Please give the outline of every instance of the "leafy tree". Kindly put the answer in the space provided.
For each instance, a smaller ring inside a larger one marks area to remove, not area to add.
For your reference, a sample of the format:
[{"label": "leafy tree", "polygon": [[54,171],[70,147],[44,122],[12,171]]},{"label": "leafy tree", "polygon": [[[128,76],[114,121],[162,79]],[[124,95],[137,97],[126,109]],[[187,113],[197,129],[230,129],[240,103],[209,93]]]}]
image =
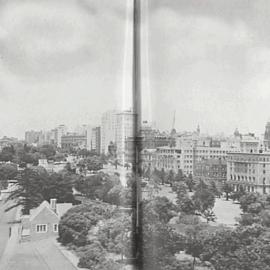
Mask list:
[{"label": "leafy tree", "polygon": [[160,270],[165,268],[169,259],[173,257],[177,252],[183,248],[184,244],[184,237],[180,235],[170,226],[166,222],[170,218],[166,217],[166,213],[156,213],[161,209],[165,209],[160,212],[165,212],[166,207],[157,206],[157,208],[152,206],[156,203],[152,202],[144,201],[142,207],[143,214],[142,219],[143,226],[142,245],[142,253],[143,257],[142,259],[143,269],[147,269],[152,270],[156,269]]},{"label": "leafy tree", "polygon": [[256,193],[248,193],[244,195],[239,198],[240,206],[240,207],[243,211],[244,212],[250,212],[248,211],[251,204],[256,203],[260,200],[260,195]]},{"label": "leafy tree", "polygon": [[166,182],[169,184],[171,185],[169,186],[172,186],[174,181],[174,174],[173,170],[170,170],[166,178]]},{"label": "leafy tree", "polygon": [[200,254],[200,258],[204,261],[210,261],[217,270],[232,270],[237,269],[241,270],[266,269],[270,269],[269,259],[270,261],[269,252],[269,237],[266,237],[264,228],[260,226],[248,226],[246,227],[238,227],[236,230],[224,229],[208,235],[203,241],[204,248],[202,253]]},{"label": "leafy tree", "polygon": [[97,237],[99,241],[103,247],[105,249],[109,252],[113,252],[119,254],[131,254],[131,245],[130,240],[132,228],[131,225],[131,217],[128,215],[123,213],[115,216],[110,219],[104,221],[102,225],[98,231]]},{"label": "leafy tree", "polygon": [[193,179],[192,174],[188,174],[190,175],[186,178],[185,177],[185,182],[188,188],[189,188],[189,192],[192,192],[193,190],[194,185],[195,187],[195,183]]},{"label": "leafy tree", "polygon": [[53,160],[56,153],[55,147],[52,145],[44,145],[40,147],[39,146],[38,151],[39,153],[46,157],[46,159],[51,160]]},{"label": "leafy tree", "polygon": [[201,213],[202,213],[207,210],[211,210],[214,206],[215,202],[215,197],[213,193],[207,188],[203,188],[201,189],[197,189],[192,197],[195,206],[197,210]]},{"label": "leafy tree", "polygon": [[216,219],[216,216],[212,210],[210,209],[205,210],[202,214],[201,214],[203,218],[205,218],[208,224],[211,220],[213,223]]},{"label": "leafy tree", "polygon": [[14,157],[15,153],[15,150],[13,145],[7,147],[4,147],[2,150],[0,154],[0,161],[9,162],[7,161],[12,161]]},{"label": "leafy tree", "polygon": [[27,168],[19,173],[17,179],[17,188],[12,191],[7,199],[8,200],[13,200],[14,204],[10,207],[5,210],[7,211],[19,205],[23,206],[23,213],[28,214],[31,209],[37,207],[42,201],[46,200],[48,201],[52,198],[54,198],[61,202],[75,202],[72,193],[72,185],[69,180],[65,178],[60,174],[55,174],[49,175],[45,169],[29,169]]},{"label": "leafy tree", "polygon": [[195,214],[196,210],[196,208],[193,201],[189,196],[185,195],[184,194],[183,198],[180,198],[182,199],[177,201],[177,202],[179,206],[181,212],[187,214]]},{"label": "leafy tree", "polygon": [[226,199],[228,202],[229,198],[229,195],[232,191],[233,193],[233,187],[229,184],[227,182],[223,185],[222,189],[223,193],[224,191],[226,195]]},{"label": "leafy tree", "polygon": [[59,241],[65,245],[71,243],[77,246],[83,246],[89,243],[88,235],[89,231],[92,227],[97,225],[99,221],[103,219],[107,219],[111,218],[114,213],[113,207],[109,205],[103,203],[93,202],[84,203],[84,204],[73,207],[66,212],[61,218],[59,225]]},{"label": "leafy tree", "polygon": [[18,165],[10,163],[12,164],[1,164],[0,167],[0,191],[2,187],[3,188],[6,188],[7,186],[7,182],[8,180],[12,180],[16,177],[18,172],[17,167],[17,166]]},{"label": "leafy tree", "polygon": [[210,182],[210,186],[209,188],[212,193],[216,196],[220,198],[221,194],[222,194],[220,190],[218,188],[215,182],[216,181],[212,181]]},{"label": "leafy tree", "polygon": [[124,166],[126,169],[127,170],[131,167],[129,163],[126,162],[124,165]]},{"label": "leafy tree", "polygon": [[246,193],[243,187],[241,186],[240,185],[239,190],[236,191],[231,194],[231,198],[232,200],[236,200],[239,201],[241,197],[245,195]]}]

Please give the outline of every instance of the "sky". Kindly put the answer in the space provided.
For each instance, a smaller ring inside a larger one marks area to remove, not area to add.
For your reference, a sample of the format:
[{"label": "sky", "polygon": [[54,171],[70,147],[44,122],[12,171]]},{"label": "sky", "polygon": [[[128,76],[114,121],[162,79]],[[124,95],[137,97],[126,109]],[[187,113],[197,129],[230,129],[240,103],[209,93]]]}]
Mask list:
[{"label": "sky", "polygon": [[123,91],[128,65],[123,62],[129,59],[126,52],[127,12],[126,3],[121,0],[56,0],[26,0],[0,1],[0,135],[15,136],[23,139],[25,130],[44,130],[51,129],[62,123],[72,127],[83,124],[99,125],[101,113],[110,109],[123,108]]},{"label": "sky", "polygon": [[264,132],[265,125],[270,116],[270,6],[268,0],[259,0],[255,1],[243,0],[232,1],[224,0],[149,0],[149,55],[149,66],[152,112],[150,117],[162,129],[170,130],[172,126],[174,109],[176,113],[175,129],[180,130],[194,130],[199,123],[202,131],[210,134],[223,132],[230,135],[238,127],[241,132],[255,132],[259,134]]},{"label": "sky", "polygon": [[[194,130],[199,123],[202,132],[211,134],[223,132],[230,135],[236,128],[243,132],[255,132],[259,134],[263,132],[266,122],[270,117],[270,15],[270,6],[268,0],[238,0],[234,1],[222,0],[142,0],[142,118],[155,123],[160,130],[170,130],[172,126],[174,110],[176,115],[175,126],[176,130]],[[23,138],[25,130],[51,129],[62,123],[72,127],[82,124],[99,125],[102,112],[112,109],[128,109],[132,104],[130,91],[131,69],[131,0],[38,0],[0,1],[0,136],[6,135]]]}]

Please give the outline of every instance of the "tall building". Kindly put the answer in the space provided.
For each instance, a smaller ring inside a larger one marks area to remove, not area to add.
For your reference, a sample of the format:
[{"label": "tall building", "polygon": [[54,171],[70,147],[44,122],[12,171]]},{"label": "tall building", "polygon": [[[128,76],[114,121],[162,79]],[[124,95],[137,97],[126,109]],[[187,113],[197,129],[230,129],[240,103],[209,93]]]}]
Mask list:
[{"label": "tall building", "polygon": [[113,110],[112,110],[104,113],[103,113],[101,121],[101,153],[107,154],[108,152],[108,147],[109,147],[111,142],[115,143],[116,141],[116,127],[117,115],[117,111]]},{"label": "tall building", "polygon": [[32,130],[30,131],[26,131],[25,134],[25,140],[27,144],[29,144],[38,143],[40,135],[41,135],[41,132],[40,131],[36,131]]},{"label": "tall building", "polygon": [[66,126],[62,124],[63,125],[58,125],[60,126],[56,127],[56,143],[57,147],[61,147],[61,140],[62,136],[64,136],[67,132],[67,128]]},{"label": "tall building", "polygon": [[267,149],[270,149],[270,122],[267,122],[265,129],[264,138],[264,144]]},{"label": "tall building", "polygon": [[117,113],[116,118],[116,138],[117,156],[122,162],[123,164],[125,161],[125,153],[126,139],[129,137],[134,137],[134,133],[135,113],[130,110],[126,110],[128,111],[124,111]]},{"label": "tall building", "polygon": [[101,152],[101,129],[100,127],[96,127],[92,129],[91,144],[91,150],[95,151],[98,154],[102,153]]}]

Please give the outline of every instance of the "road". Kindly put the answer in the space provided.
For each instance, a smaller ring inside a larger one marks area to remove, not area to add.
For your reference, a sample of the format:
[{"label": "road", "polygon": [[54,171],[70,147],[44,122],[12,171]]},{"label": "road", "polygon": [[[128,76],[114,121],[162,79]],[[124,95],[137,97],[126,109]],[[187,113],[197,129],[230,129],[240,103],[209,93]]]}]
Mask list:
[{"label": "road", "polygon": [[7,244],[7,242],[9,238],[9,227],[13,225],[8,222],[10,222],[15,221],[15,217],[17,209],[13,209],[8,212],[5,212],[5,209],[12,204],[10,202],[6,203],[5,204],[3,200],[1,201],[0,202],[0,260],[1,260],[3,253]]},{"label": "road", "polygon": [[61,251],[56,244],[54,244],[55,239],[48,239],[44,240],[33,242],[18,243],[15,251],[13,256],[9,260],[9,262],[5,270],[62,270],[60,269],[67,270],[77,270],[77,269],[66,256]]},{"label": "road", "polygon": [[121,184],[124,186],[128,185],[127,184],[127,174],[130,173],[131,173],[131,169],[128,169],[128,170],[122,166],[118,165],[117,169],[114,168],[116,167],[110,164],[106,164],[108,165],[104,165],[104,167],[101,171],[105,172],[103,173],[108,173],[109,175],[113,175],[115,173],[119,173],[120,177]]}]

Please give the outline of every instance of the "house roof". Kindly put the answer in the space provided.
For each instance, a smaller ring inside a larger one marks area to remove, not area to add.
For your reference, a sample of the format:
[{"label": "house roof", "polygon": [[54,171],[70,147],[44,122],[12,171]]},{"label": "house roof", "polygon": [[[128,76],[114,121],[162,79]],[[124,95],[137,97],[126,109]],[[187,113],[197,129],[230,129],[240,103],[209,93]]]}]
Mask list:
[{"label": "house roof", "polygon": [[47,201],[43,201],[37,208],[30,210],[30,215],[29,219],[30,221],[34,220],[37,215],[45,208],[46,208],[52,213],[59,218],[60,218],[72,207],[72,203],[57,203],[56,206],[56,213],[51,209],[50,205]]},{"label": "house roof", "polygon": [[47,208],[52,213],[56,216],[58,217],[58,215],[50,208],[50,204],[46,201],[44,201],[36,208],[31,210],[30,213],[30,219],[29,219],[30,221],[34,220],[37,215],[45,208]]},{"label": "house roof", "polygon": [[60,218],[72,207],[72,203],[58,203],[60,204],[56,204],[56,211],[59,218]]}]

